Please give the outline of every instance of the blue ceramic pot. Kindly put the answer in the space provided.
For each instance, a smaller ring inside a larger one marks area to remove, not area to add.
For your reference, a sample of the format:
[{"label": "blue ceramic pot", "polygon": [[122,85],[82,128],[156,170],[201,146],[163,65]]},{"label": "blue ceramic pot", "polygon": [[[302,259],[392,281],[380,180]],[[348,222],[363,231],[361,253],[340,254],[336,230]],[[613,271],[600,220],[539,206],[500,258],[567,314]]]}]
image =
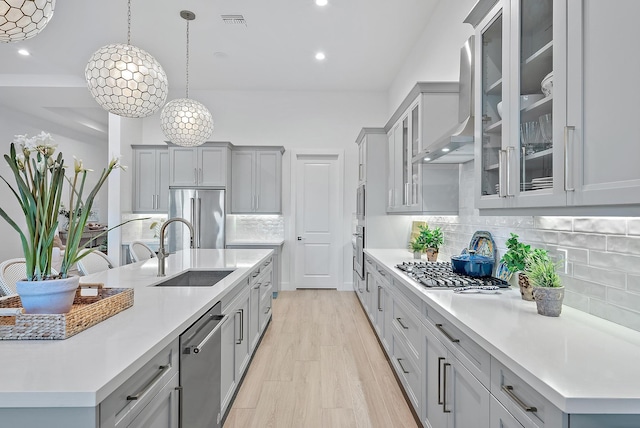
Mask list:
[{"label": "blue ceramic pot", "polygon": [[453,272],[474,277],[482,277],[491,276],[494,265],[494,259],[480,255],[476,255],[474,251],[470,250],[468,254],[463,254],[451,257],[452,268]]}]

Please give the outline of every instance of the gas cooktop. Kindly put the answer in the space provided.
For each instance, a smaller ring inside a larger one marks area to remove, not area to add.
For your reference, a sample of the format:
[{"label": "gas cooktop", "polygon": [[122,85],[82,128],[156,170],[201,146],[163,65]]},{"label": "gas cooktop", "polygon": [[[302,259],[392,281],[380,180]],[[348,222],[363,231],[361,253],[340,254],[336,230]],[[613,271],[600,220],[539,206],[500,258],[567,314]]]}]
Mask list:
[{"label": "gas cooktop", "polygon": [[396,268],[402,271],[413,280],[429,288],[436,289],[452,289],[462,287],[491,287],[506,288],[510,285],[505,281],[498,278],[490,277],[472,277],[455,273],[452,270],[450,262],[435,262],[417,261],[415,262],[406,262],[396,265]]}]

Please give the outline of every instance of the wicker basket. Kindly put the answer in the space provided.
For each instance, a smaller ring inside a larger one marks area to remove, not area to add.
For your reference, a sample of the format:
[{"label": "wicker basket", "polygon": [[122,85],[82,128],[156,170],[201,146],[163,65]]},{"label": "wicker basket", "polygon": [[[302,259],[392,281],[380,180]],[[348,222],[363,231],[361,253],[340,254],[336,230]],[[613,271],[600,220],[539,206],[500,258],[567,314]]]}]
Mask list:
[{"label": "wicker basket", "polygon": [[[132,306],[133,302],[133,288],[103,288],[103,284],[80,284],[75,296],[73,306],[70,312],[63,314],[28,314],[20,313],[13,315],[0,315],[0,340],[45,340],[66,339]],[[19,296],[15,295],[0,300],[0,308],[22,308]],[[97,296],[81,296],[81,290],[88,288],[97,288]]]}]

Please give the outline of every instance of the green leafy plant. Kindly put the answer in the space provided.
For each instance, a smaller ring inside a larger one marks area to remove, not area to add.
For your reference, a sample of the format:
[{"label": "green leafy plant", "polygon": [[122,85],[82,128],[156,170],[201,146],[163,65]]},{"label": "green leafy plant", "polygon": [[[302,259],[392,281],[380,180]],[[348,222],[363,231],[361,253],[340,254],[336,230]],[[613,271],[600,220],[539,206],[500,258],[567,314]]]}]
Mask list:
[{"label": "green leafy plant", "polygon": [[512,274],[519,271],[524,271],[527,256],[531,253],[531,246],[523,243],[518,240],[519,236],[517,234],[511,233],[510,238],[506,241],[507,251],[500,260]]},{"label": "green leafy plant", "polygon": [[525,268],[525,272],[531,285],[534,287],[551,287],[553,288],[562,287],[561,279],[557,272],[558,264],[552,261],[548,255],[548,251],[541,249],[535,249],[526,257]]},{"label": "green leafy plant", "polygon": [[433,228],[435,229],[430,229],[428,225],[418,225],[419,233],[416,237],[411,243],[411,248],[415,251],[423,251],[429,248],[433,248],[437,250],[442,246],[444,242],[443,233],[439,227]]},{"label": "green leafy plant", "polygon": [[[56,277],[66,278],[70,267],[89,252],[81,253],[80,241],[94,202],[95,197],[111,172],[118,168],[126,169],[119,162],[118,158],[112,159],[99,177],[96,184],[85,198],[85,184],[87,172],[92,171],[83,167],[82,161],[74,158],[74,174],[72,178],[65,177],[66,166],[61,152],[55,155],[56,146],[50,134],[42,132],[38,135],[29,139],[26,135],[18,135],[11,144],[9,154],[3,155],[13,174],[16,184],[16,189],[2,176],[0,177],[8,186],[18,201],[26,221],[26,232],[0,207],[0,214],[20,236],[24,256],[26,260],[26,281],[40,281],[53,278],[51,262],[54,236],[58,227],[58,216],[60,212],[63,186],[66,179],[70,186],[69,221],[66,246],[62,261],[60,272]],[[95,237],[105,235],[112,228]],[[21,151],[16,151],[16,145],[20,145]]]},{"label": "green leafy plant", "polygon": [[419,236],[410,242],[410,247],[413,252],[423,252],[425,249],[424,244],[419,240]]}]

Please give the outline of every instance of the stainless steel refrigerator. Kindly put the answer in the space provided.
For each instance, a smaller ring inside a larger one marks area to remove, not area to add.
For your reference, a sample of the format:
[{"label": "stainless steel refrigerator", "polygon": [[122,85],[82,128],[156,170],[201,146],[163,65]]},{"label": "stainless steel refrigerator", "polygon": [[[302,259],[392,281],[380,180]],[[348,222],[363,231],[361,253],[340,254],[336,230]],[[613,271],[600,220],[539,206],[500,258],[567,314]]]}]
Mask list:
[{"label": "stainless steel refrigerator", "polygon": [[[224,231],[225,223],[225,191],[217,189],[171,188],[169,196],[169,218],[181,217],[190,222],[194,228],[194,247],[206,249],[216,248],[223,249],[225,241]],[[190,235],[187,226],[180,222],[175,222],[167,227],[168,248],[170,252],[190,248]]]}]

